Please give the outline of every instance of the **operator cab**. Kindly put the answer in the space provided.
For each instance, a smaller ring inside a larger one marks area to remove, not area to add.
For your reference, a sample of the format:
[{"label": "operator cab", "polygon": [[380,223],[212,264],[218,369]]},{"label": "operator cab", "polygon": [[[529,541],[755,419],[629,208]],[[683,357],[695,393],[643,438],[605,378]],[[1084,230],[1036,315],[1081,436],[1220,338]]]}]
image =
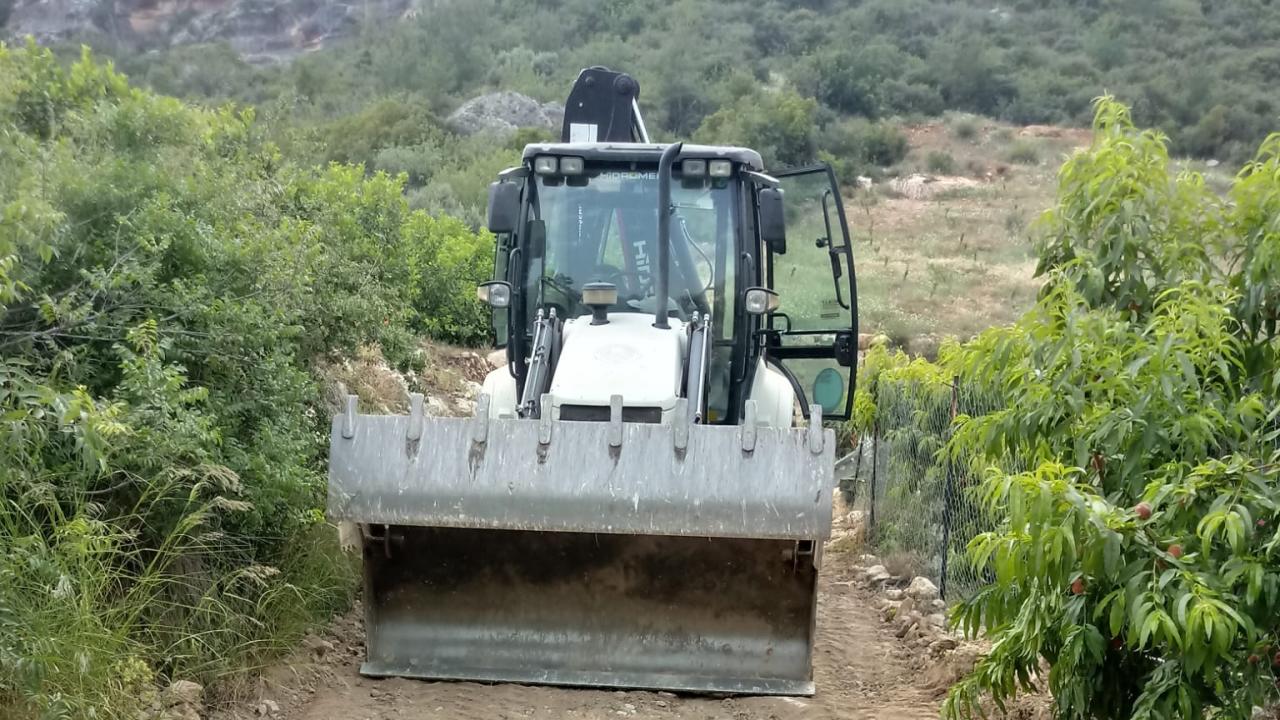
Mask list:
[{"label": "operator cab", "polygon": [[[803,407],[818,403],[827,419],[847,418],[851,399],[855,311],[852,263],[843,211],[830,169],[820,165],[774,178],[764,174],[759,154],[744,148],[683,145],[670,167],[669,263],[665,302],[668,321],[687,334],[704,327],[707,338],[704,422],[738,424],[761,362],[782,375]],[[528,146],[521,166],[508,171],[491,189],[489,223],[497,238],[494,282],[482,287],[482,296],[493,304],[492,289],[497,288],[494,324],[496,345],[508,348],[509,366],[523,396],[540,314],[563,323],[588,322],[594,317],[623,322],[657,322],[661,281],[659,243],[660,161],[666,145],[557,143]],[[787,248],[782,214],[815,239]],[[782,201],[784,186],[795,194]]]},{"label": "operator cab", "polygon": [[[531,146],[525,150],[525,163],[533,169],[527,200],[528,222],[532,235],[546,240],[529,256],[521,289],[531,301],[524,308],[527,314],[539,307],[556,307],[561,318],[577,317],[589,309],[582,305],[582,288],[588,283],[610,283],[617,288],[617,301],[609,311],[655,314],[658,208],[658,160],[664,146],[650,145],[632,146],[557,144]],[[739,218],[736,181],[737,167],[760,170],[760,155],[745,149],[684,146],[680,161],[673,165],[671,176],[671,266],[668,304],[670,315],[686,322],[695,311],[705,316],[712,310],[712,298],[731,296]]]},{"label": "operator cab", "polygon": [[636,104],[640,86],[630,76],[598,67],[582,71],[567,104],[561,142],[528,145],[520,166],[504,171],[490,187],[488,225],[496,237],[495,278],[480,287],[480,297],[492,306],[496,346],[506,348],[511,386],[487,382],[485,391],[523,417],[539,417],[547,401],[555,419],[606,419],[612,396],[622,395],[624,419],[666,423],[682,398],[696,423],[741,424],[751,398],[761,424],[789,428],[795,403],[807,419],[810,406],[819,406],[825,419],[847,419],[851,407],[856,346],[856,290],[847,224],[834,175],[826,164],[767,175],[757,151],[738,147],[650,143]]}]

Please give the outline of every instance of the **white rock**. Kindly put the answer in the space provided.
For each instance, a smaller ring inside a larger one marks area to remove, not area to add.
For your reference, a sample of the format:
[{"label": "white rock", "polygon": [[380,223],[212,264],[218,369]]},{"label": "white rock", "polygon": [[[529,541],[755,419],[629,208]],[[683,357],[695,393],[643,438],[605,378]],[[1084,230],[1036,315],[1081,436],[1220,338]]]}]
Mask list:
[{"label": "white rock", "polygon": [[362,534],[357,524],[349,521],[340,521],[337,526],[338,535],[340,548],[345,552],[352,552],[358,549],[362,541]]},{"label": "white rock", "polygon": [[890,588],[885,591],[884,595],[888,600],[895,601],[902,601],[906,595],[901,589],[895,588]]},{"label": "white rock", "polygon": [[935,584],[927,578],[917,576],[911,582],[906,589],[906,594],[923,603],[928,603],[935,599],[939,598],[939,591]]},{"label": "white rock", "polygon": [[441,398],[433,396],[426,397],[426,411],[428,415],[435,417],[448,417],[453,415],[454,413],[448,402]]},{"label": "white rock", "polygon": [[197,683],[185,680],[179,680],[168,686],[163,693],[163,704],[167,707],[173,707],[179,705],[199,705],[204,688]]},{"label": "white rock", "polygon": [[911,630],[915,629],[921,621],[921,616],[917,613],[912,613],[908,615],[901,615],[902,619],[899,624],[896,634],[897,638],[905,638]]},{"label": "white rock", "polygon": [[898,609],[898,614],[900,617],[904,617],[912,613],[916,608],[916,603],[914,599],[909,596],[901,602],[901,603]]},{"label": "white rock", "polygon": [[503,136],[511,135],[519,128],[537,127],[552,130],[560,127],[565,109],[557,103],[542,103],[530,97],[511,91],[489,93],[476,97],[464,103],[447,118],[446,124],[457,133],[467,135],[482,133],[493,133]]},{"label": "white rock", "polygon": [[876,565],[870,567],[865,570],[864,577],[868,582],[873,583],[882,582],[893,577],[883,565]]}]

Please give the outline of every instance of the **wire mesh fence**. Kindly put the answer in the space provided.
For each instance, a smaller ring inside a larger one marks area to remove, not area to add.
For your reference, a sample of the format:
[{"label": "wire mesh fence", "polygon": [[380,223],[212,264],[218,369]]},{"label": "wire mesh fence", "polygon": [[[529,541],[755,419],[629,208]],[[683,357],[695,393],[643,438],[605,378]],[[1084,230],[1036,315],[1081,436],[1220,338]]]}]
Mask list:
[{"label": "wire mesh fence", "polygon": [[[985,571],[975,569],[965,556],[966,545],[978,534],[992,528],[994,521],[978,502],[977,488],[982,476],[968,457],[952,457],[946,450],[959,416],[980,417],[1002,408],[1000,397],[975,387],[967,387],[958,379],[946,383],[922,380],[878,381],[871,389],[877,408],[874,430],[861,436],[853,452],[838,467],[842,491],[849,508],[861,513],[867,543],[895,574],[925,576],[934,582],[948,601],[967,596],[989,581]],[[1008,457],[997,463],[1005,471],[1018,472],[1026,469],[1019,458]]]}]

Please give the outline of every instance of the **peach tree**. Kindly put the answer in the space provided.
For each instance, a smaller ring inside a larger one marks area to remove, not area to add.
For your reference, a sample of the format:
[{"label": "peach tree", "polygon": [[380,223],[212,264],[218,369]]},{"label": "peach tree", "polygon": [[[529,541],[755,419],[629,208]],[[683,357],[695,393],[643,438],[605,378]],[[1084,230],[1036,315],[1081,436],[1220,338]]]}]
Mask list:
[{"label": "peach tree", "polygon": [[[1210,190],[1199,173],[1172,173],[1163,135],[1135,128],[1125,107],[1107,97],[1098,101],[1093,145],[1068,159],[1060,174],[1059,203],[1044,216],[1040,270],[1046,278],[1037,306],[1014,326],[988,331],[950,358],[957,372],[1001,390],[1007,404],[998,412],[959,421],[946,452],[976,464],[981,501],[1001,522],[969,543],[970,561],[994,575],[994,581],[953,609],[953,621],[968,633],[989,638],[990,650],[948,696],[943,714],[956,719],[985,713],[989,701],[1001,709],[1017,693],[1048,688],[1062,718],[1243,718],[1280,697],[1280,468],[1277,464],[1277,391],[1280,385],[1276,332],[1280,306],[1280,136],[1269,137],[1223,198]],[[1028,459],[1028,472],[1006,473],[989,460],[1014,453]]]}]

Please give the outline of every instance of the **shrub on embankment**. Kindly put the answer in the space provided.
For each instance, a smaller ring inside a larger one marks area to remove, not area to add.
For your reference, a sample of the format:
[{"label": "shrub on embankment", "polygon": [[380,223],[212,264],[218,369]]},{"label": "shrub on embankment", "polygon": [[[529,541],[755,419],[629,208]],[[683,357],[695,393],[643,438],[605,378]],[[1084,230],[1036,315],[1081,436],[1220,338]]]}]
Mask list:
[{"label": "shrub on embankment", "polygon": [[161,682],[181,677],[212,683],[251,668],[351,598],[351,573],[323,526],[324,459],[328,422],[311,361],[376,343],[399,365],[415,363],[414,336],[427,332],[454,341],[476,340],[483,330],[481,309],[470,298],[492,245],[456,221],[408,210],[399,179],[344,166],[291,168],[258,136],[251,111],[199,109],[128,86],[126,79],[88,57],[66,68],[44,50],[0,47],[0,717],[130,717]]},{"label": "shrub on embankment", "polygon": [[[1171,174],[1164,136],[1134,128],[1124,107],[1106,98],[1098,103],[1093,145],[1068,159],[1060,174],[1058,202],[1042,219],[1041,271],[1046,279],[1037,306],[1013,326],[993,329],[964,345],[948,345],[931,368],[877,353],[858,389],[855,424],[862,432],[900,428],[950,439],[932,445],[924,465],[960,464],[975,482],[964,492],[991,517],[990,529],[968,541],[969,560],[989,582],[955,607],[952,619],[966,631],[991,638],[991,651],[950,694],[943,711],[951,718],[975,716],[992,700],[999,706],[1017,693],[1037,688],[1052,691],[1057,715],[1066,718],[1241,718],[1280,698],[1280,475],[1278,461],[1280,270],[1280,134],[1269,138],[1224,198],[1213,194],[1197,173]],[[918,422],[937,415],[928,404],[888,413],[886,401],[936,403],[938,393],[913,391],[946,383],[949,377],[998,396],[992,411],[973,417],[960,414],[945,434]],[[921,483],[942,474],[916,467]]]}]

